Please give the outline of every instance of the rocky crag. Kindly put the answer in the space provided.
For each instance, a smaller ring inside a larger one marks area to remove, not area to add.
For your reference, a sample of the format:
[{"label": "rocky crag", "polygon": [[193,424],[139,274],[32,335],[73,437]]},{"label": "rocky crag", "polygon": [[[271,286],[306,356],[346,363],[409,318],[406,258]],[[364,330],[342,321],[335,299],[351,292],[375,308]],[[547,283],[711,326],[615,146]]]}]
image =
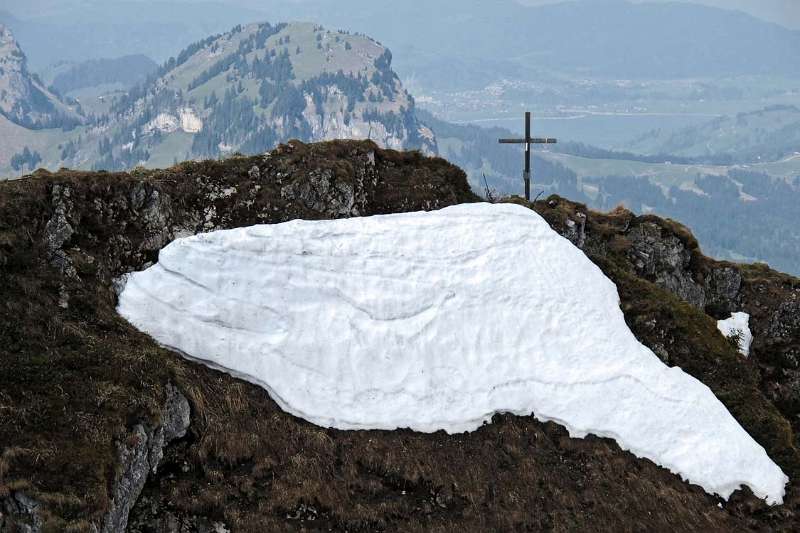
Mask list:
[{"label": "rocky crag", "polygon": [[0,23],[0,114],[16,124],[33,129],[62,127],[66,128],[73,127],[83,121],[79,108],[65,104],[59,97],[51,92],[39,78],[28,69],[26,57],[9,29]]},{"label": "rocky crag", "polygon": [[[462,171],[440,159],[379,149],[374,143],[349,141],[306,145],[294,142],[260,156],[181,164],[165,170],[126,173],[44,172],[0,185],[0,441],[0,531],[232,531],[341,530],[354,531],[607,530],[797,530],[800,463],[796,444],[800,391],[800,281],[763,267],[720,263],[704,257],[692,235],[678,223],[619,210],[604,215],[555,196],[530,206],[587,254],[618,286],[626,319],[635,334],[670,365],[678,365],[708,385],[791,478],[784,506],[769,508],[743,489],[725,503],[648,461],[624,452],[610,439],[571,439],[559,425],[503,414],[475,433],[456,435],[374,431],[348,432],[319,428],[282,412],[262,389],[188,361],[158,346],[115,315],[115,283],[125,273],[146,268],[168,242],[182,235],[254,224],[432,209],[475,200]],[[749,359],[717,331],[715,321],[734,311],[748,311],[755,339]]]}]

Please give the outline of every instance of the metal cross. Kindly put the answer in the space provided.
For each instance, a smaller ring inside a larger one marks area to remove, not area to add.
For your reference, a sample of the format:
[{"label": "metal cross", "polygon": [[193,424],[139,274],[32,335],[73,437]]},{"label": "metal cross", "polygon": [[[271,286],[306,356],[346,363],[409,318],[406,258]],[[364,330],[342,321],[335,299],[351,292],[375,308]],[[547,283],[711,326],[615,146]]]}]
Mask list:
[{"label": "metal cross", "polygon": [[553,138],[531,138],[531,112],[525,112],[525,139],[499,139],[499,143],[504,144],[525,144],[525,169],[523,174],[523,178],[525,183],[525,195],[526,201],[530,201],[531,164],[531,144],[553,144],[557,143],[557,139]]}]

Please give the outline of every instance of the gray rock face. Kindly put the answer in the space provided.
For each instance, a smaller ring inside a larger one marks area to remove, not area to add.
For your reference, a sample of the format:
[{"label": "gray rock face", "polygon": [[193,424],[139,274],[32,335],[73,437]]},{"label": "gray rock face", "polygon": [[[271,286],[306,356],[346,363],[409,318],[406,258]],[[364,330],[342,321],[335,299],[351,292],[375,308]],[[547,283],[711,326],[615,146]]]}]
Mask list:
[{"label": "gray rock face", "polygon": [[577,213],[575,219],[577,220],[567,219],[566,226],[563,236],[572,242],[578,248],[583,249],[586,241],[586,235],[585,230],[587,218],[584,213]]},{"label": "gray rock face", "polygon": [[163,456],[164,448],[173,440],[185,435],[190,423],[190,408],[187,400],[172,384],[168,384],[161,425],[153,429],[141,424],[136,424],[127,439],[119,444],[119,463],[122,469],[112,488],[112,501],[100,531],[108,533],[125,531],[129,514],[140,494],[150,473],[155,473]]},{"label": "gray rock face", "polygon": [[78,121],[78,114],[47,89],[41,81],[29,71],[26,57],[8,28],[0,23],[0,113],[16,123],[27,127],[52,126],[55,119],[62,117]]},{"label": "gray rock face", "polygon": [[139,219],[146,229],[146,233],[142,243],[142,250],[147,251],[155,251],[160,249],[170,241],[172,236],[169,224],[172,218],[171,202],[169,196],[163,195],[156,189],[150,185],[143,182],[136,182],[129,195],[129,205],[131,210]]},{"label": "gray rock face", "polygon": [[629,256],[639,275],[651,280],[664,289],[668,290],[695,307],[703,309],[706,303],[705,289],[693,279],[689,268],[691,260],[691,253],[680,239],[673,235],[664,235],[661,227],[654,223],[642,223],[632,228],[628,234],[632,246]]},{"label": "gray rock face", "polygon": [[52,216],[45,226],[44,235],[44,240],[50,263],[64,274],[75,277],[76,273],[71,261],[63,249],[63,247],[74,234],[74,230],[69,220],[73,206],[71,199],[71,190],[65,186],[55,184],[52,189],[51,200],[54,211]]},{"label": "gray rock face", "polygon": [[787,397],[800,405],[800,344],[796,341],[800,336],[800,292],[795,291],[789,298],[785,300],[772,312],[767,321],[764,336],[769,342],[767,350],[771,358],[777,362],[792,381],[785,392]]},{"label": "gray rock face", "polygon": [[39,503],[21,492],[13,492],[8,496],[0,499],[0,531],[4,532],[35,533],[42,532],[43,520],[40,514]]},{"label": "gray rock face", "polygon": [[299,202],[308,209],[330,213],[332,217],[351,216],[359,216],[359,210],[357,206],[366,200],[357,193],[356,188],[352,184],[335,181],[333,172],[328,169],[320,169],[309,172],[307,180],[297,180],[282,187],[280,196],[284,199]]},{"label": "gray rock face", "polygon": [[706,307],[711,308],[721,318],[726,318],[732,313],[741,310],[741,298],[742,276],[739,270],[733,267],[722,267],[713,269],[707,277],[705,281]]},{"label": "gray rock face", "polygon": [[[703,276],[695,274],[692,265],[692,252],[678,236],[654,222],[642,222],[634,225],[627,224],[622,231],[631,245],[627,254],[638,275],[655,283],[695,307],[711,314],[718,318],[727,318],[732,312],[743,310],[742,293],[743,278],[740,270],[734,266],[721,265],[713,268]],[[605,242],[587,233],[587,219],[584,213],[578,212],[571,218],[567,218],[560,233],[578,247],[604,255]],[[549,207],[554,208],[558,203],[552,199]]]}]

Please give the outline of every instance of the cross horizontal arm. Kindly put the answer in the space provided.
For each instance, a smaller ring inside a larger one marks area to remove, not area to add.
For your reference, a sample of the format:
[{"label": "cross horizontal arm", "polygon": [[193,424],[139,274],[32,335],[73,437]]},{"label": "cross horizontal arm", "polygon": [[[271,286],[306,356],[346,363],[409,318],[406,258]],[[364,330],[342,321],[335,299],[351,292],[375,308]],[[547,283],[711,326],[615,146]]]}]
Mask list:
[{"label": "cross horizontal arm", "polygon": [[558,139],[552,138],[531,138],[529,139],[499,139],[499,143],[504,144],[523,144],[527,143],[538,144],[556,144]]}]

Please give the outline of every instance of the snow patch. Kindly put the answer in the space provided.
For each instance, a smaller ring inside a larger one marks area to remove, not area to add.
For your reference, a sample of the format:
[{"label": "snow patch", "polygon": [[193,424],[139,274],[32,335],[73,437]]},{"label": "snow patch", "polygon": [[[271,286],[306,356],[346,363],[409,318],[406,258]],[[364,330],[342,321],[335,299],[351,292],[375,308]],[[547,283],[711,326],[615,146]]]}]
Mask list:
[{"label": "snow patch", "polygon": [[499,411],[562,423],[575,438],[592,434],[615,439],[621,447],[651,460],[725,498],[743,484],[771,504],[782,503],[787,478],[707,387],[678,368],[669,368],[636,339],[625,323],[615,285],[587,257],[531,210],[515,205],[471,204],[436,211],[329,221],[299,221],[208,233],[174,241],[161,251],[157,265],[131,276],[118,302],[121,315],[168,347],[264,387],[283,409],[321,426],[345,429],[397,429],[458,432],[475,430]]},{"label": "snow patch", "polygon": [[162,133],[172,133],[177,131],[179,124],[178,119],[173,115],[166,113],[161,113],[146,124],[143,130],[145,134],[149,134],[158,131]]},{"label": "snow patch", "polygon": [[727,338],[736,337],[738,340],[739,352],[748,358],[753,339],[753,335],[749,327],[749,314],[740,312],[732,314],[730,318],[718,321],[717,325],[720,332]]},{"label": "snow patch", "polygon": [[194,113],[193,109],[187,107],[179,109],[176,116],[170,113],[161,113],[144,126],[143,131],[146,134],[150,134],[156,131],[163,133],[173,133],[179,130],[188,133],[197,133],[201,131],[203,127],[203,121]]},{"label": "snow patch", "polygon": [[195,113],[193,109],[187,107],[179,110],[180,129],[187,133],[199,133],[203,127],[203,122]]}]

